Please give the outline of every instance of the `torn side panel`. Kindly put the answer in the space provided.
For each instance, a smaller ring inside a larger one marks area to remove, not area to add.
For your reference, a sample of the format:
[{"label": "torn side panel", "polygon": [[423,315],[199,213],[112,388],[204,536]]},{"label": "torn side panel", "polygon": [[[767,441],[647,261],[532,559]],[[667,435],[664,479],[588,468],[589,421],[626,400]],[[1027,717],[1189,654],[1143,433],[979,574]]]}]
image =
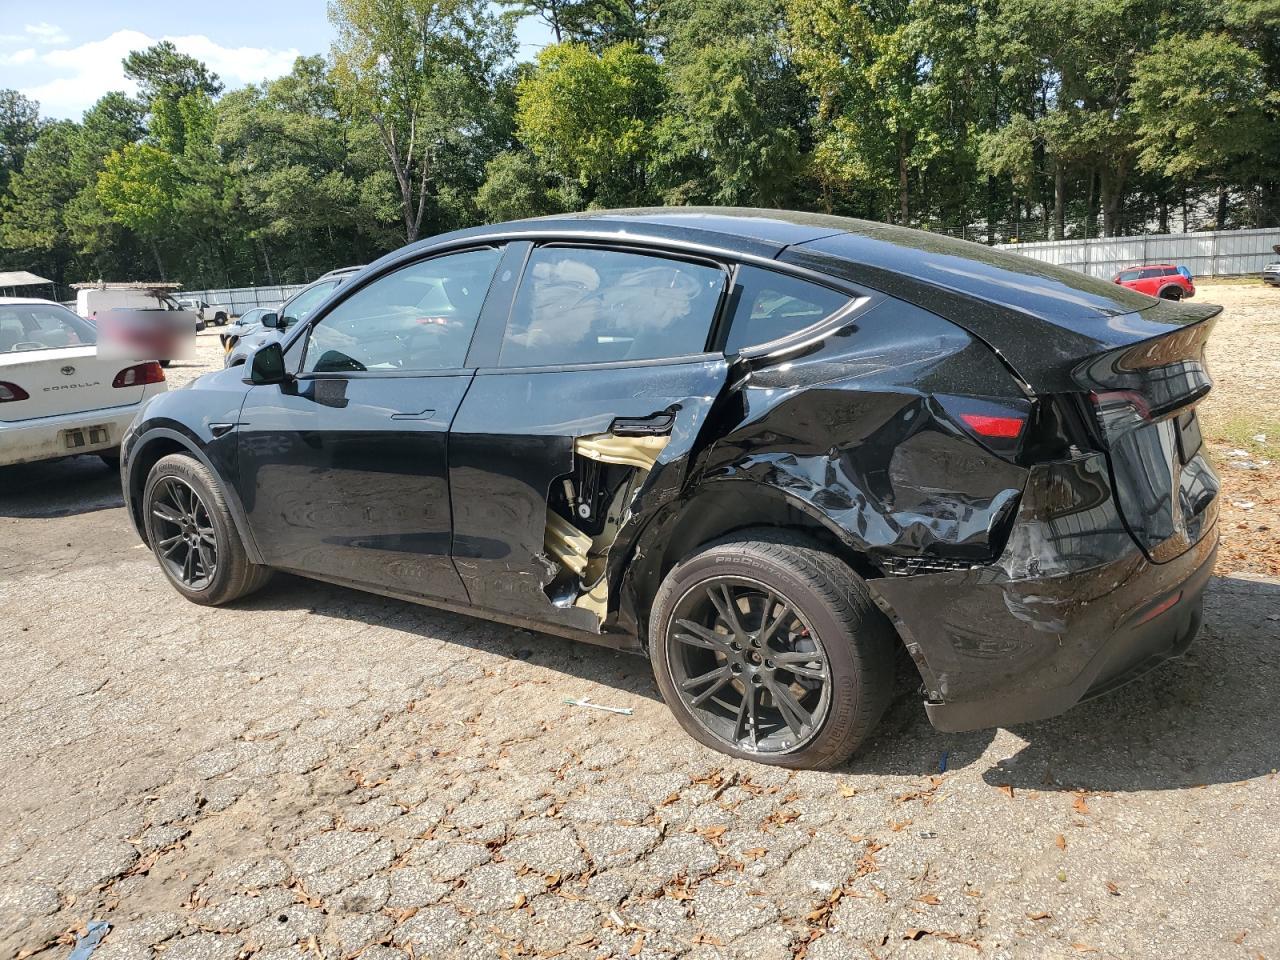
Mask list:
[{"label": "torn side panel", "polygon": [[607,559],[638,491],[669,442],[669,435],[620,435],[612,432],[575,439],[574,471],[550,486],[544,546],[556,569],[544,589],[553,604],[560,607],[572,606],[592,612],[601,623],[607,615],[609,595],[607,576]]}]

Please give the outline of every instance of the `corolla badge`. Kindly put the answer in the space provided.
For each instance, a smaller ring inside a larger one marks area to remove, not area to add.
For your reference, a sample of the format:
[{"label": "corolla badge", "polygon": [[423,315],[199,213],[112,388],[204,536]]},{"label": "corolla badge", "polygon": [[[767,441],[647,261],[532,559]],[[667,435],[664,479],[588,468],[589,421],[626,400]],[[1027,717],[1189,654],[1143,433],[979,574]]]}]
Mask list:
[{"label": "corolla badge", "polygon": [[74,375],[76,371],[75,367],[71,365],[62,366],[60,371],[63,375],[68,376]]}]

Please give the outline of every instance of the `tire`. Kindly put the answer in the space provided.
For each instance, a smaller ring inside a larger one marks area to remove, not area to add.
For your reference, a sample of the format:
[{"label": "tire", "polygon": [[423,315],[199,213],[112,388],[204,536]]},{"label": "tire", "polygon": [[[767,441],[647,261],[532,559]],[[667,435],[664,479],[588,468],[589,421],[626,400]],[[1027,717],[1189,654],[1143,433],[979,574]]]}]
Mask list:
[{"label": "tire", "polygon": [[166,369],[170,367],[172,361],[168,359],[158,361],[161,367]]},{"label": "tire", "polygon": [[[825,769],[846,761],[877,725],[893,694],[897,636],[892,626],[874,604],[863,581],[846,564],[805,537],[789,531],[763,528],[742,532],[699,549],[668,572],[651,607],[649,653],[659,689],[678,721],[695,740],[731,756],[789,768]],[[811,722],[792,726],[773,691],[779,689]],[[731,602],[743,633],[733,632],[724,615],[725,600]],[[740,653],[729,649],[735,636],[747,637]],[[793,675],[782,664],[783,658],[810,676]],[[724,684],[699,706],[692,703],[718,684]],[[706,685],[696,682],[718,670],[717,679]],[[756,721],[754,733],[747,732],[744,718]],[[728,587],[718,603],[710,595]]]},{"label": "tire", "polygon": [[224,326],[228,323],[228,318],[226,314],[222,312],[218,312],[215,316],[214,321],[216,325]]},{"label": "tire", "polygon": [[[249,561],[216,478],[203,464],[187,454],[171,454],[160,459],[151,469],[144,488],[142,503],[148,542],[163,572],[177,591],[192,602],[211,606],[225,604],[258,590],[271,578],[271,569]],[[162,516],[162,511],[174,516],[189,512],[195,524],[175,522]],[[185,559],[191,553],[197,554],[190,567],[192,576],[187,579]],[[178,533],[183,539],[166,550],[163,545],[178,539]],[[198,540],[198,548],[188,545]]]},{"label": "tire", "polygon": [[1176,286],[1169,286],[1160,291],[1159,298],[1174,301],[1180,301],[1183,297],[1183,292],[1181,288]]}]

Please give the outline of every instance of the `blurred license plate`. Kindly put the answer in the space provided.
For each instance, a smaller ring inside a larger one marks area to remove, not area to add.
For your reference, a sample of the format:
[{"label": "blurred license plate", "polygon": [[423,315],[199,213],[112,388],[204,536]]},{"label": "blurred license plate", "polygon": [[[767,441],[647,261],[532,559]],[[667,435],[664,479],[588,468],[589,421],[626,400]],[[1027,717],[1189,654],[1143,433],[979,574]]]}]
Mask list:
[{"label": "blurred license plate", "polygon": [[64,448],[72,449],[109,442],[110,436],[109,425],[96,425],[88,427],[68,429],[62,432]]}]

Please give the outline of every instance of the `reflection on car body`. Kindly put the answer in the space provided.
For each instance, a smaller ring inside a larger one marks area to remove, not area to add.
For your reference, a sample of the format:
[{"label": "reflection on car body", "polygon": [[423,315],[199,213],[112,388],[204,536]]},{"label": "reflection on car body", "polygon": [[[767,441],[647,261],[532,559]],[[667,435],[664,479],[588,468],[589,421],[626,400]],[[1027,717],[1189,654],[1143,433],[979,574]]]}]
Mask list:
[{"label": "reflection on car body", "polygon": [[1217,482],[1196,439],[1195,408],[1210,387],[1202,356],[1218,308],[1174,303],[981,246],[878,224],[817,215],[711,209],[608,211],[475,228],[413,244],[361,270],[244,366],[221,371],[152,403],[128,436],[123,474],[133,521],[176,589],[198,603],[225,603],[261,586],[275,568],[648,654],[664,698],[692,736],[734,755],[798,767],[841,762],[873,728],[891,693],[894,651],[905,647],[920,672],[928,714],[940,729],[955,730],[1043,718],[1126,681],[1185,649],[1199,626],[1200,598],[1216,548]]}]

